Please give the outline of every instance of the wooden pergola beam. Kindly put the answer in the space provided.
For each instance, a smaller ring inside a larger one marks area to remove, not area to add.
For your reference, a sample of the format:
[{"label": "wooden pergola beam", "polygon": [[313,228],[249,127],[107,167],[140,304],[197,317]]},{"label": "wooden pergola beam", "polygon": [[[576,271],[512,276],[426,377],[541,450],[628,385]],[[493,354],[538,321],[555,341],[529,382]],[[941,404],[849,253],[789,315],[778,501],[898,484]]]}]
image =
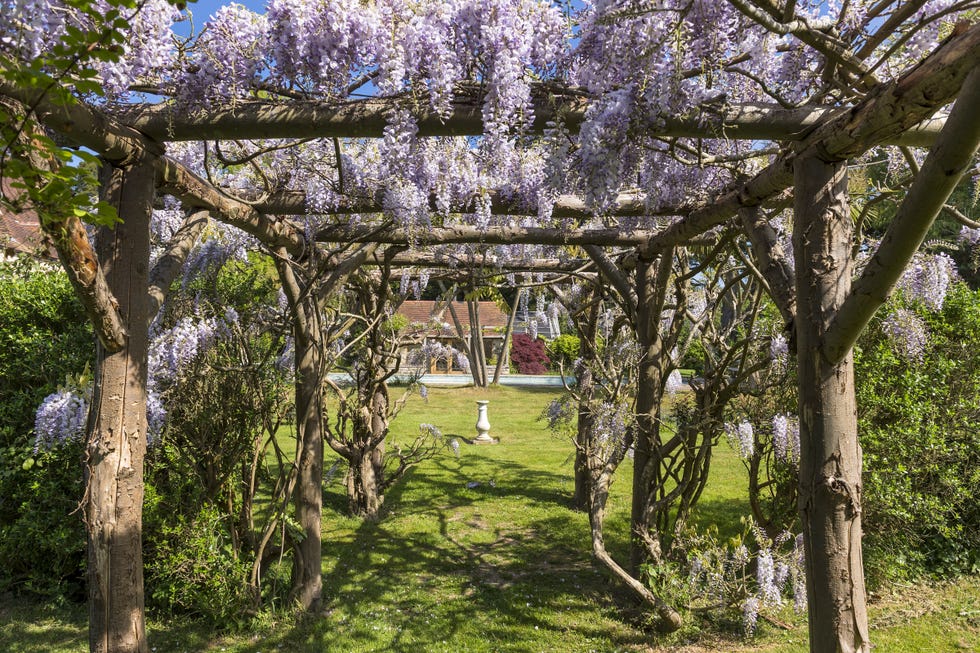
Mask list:
[{"label": "wooden pergola beam", "polygon": [[[298,190],[284,190],[271,193],[235,194],[237,198],[252,205],[258,212],[280,215],[307,215],[312,214],[341,215],[383,213],[382,191],[373,197],[351,197],[342,205],[322,211],[310,210],[306,192]],[[643,193],[620,193],[616,199],[614,208],[607,211],[604,215],[629,217],[662,215],[667,216],[685,215],[695,206],[648,207]],[[551,213],[552,217],[584,220],[595,216],[594,212],[581,197],[566,194],[558,196]],[[537,207],[528,207],[494,192],[489,193],[491,213],[497,215],[538,215]],[[475,201],[470,201],[466,206],[453,207],[453,213],[476,213]],[[430,209],[435,213],[439,211],[433,195],[430,199]]]},{"label": "wooden pergola beam", "polygon": [[387,258],[383,249],[365,258],[364,265],[389,265],[393,267],[406,268],[458,270],[461,274],[496,275],[523,272],[540,273],[573,274],[594,271],[593,264],[589,259],[579,258],[560,259],[556,258],[538,258],[520,262],[507,262],[501,261],[491,253],[476,254],[462,258],[444,256],[427,252],[403,251]]},{"label": "wooden pergola beam", "polygon": [[625,247],[643,245],[657,233],[649,230],[621,230],[616,228],[594,229],[576,229],[562,230],[554,228],[534,228],[510,226],[492,226],[484,229],[468,225],[412,229],[394,228],[379,229],[368,225],[349,225],[326,226],[314,235],[314,240],[321,242],[376,242],[388,244],[415,245],[423,246],[432,245],[470,243],[493,245],[518,243],[525,244],[562,246],[571,245],[592,245]]},{"label": "wooden pergola beam", "polygon": [[[255,140],[301,138],[381,138],[392,110],[405,102],[398,97],[325,101],[244,100],[219,108],[188,111],[171,103],[125,107],[115,113],[119,120],[161,141],[226,140]],[[795,141],[803,139],[809,131],[831,118],[839,110],[831,107],[804,107],[788,109],[776,104],[746,103],[742,104],[706,104],[682,115],[661,115],[656,107],[651,107],[644,128],[648,134],[661,137],[716,138],[750,140]],[[425,106],[415,110],[419,136],[471,136],[484,134],[482,110],[478,97],[462,95],[457,98],[450,116],[444,118]],[[541,132],[560,119],[569,131],[577,131],[584,120],[589,101],[580,92],[554,92],[539,86],[534,95],[534,121],[528,126],[531,132]],[[900,133],[889,134],[885,142],[915,146],[928,146],[942,127],[943,118],[927,120]]]}]

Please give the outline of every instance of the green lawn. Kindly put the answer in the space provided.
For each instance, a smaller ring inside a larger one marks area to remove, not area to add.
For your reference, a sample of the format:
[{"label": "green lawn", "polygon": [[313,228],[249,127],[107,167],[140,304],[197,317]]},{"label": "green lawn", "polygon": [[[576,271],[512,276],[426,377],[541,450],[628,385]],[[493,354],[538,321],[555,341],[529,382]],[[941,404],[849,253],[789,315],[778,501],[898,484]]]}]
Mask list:
[{"label": "green lawn", "polygon": [[[481,391],[465,389],[430,389],[428,404],[414,397],[394,426],[395,437],[410,438],[420,422],[430,422],[463,441],[459,459],[448,453],[417,468],[387,498],[388,517],[377,525],[343,517],[345,498],[338,480],[326,489],[324,523],[324,571],[325,605],[323,613],[296,623],[286,616],[266,617],[255,633],[216,636],[193,624],[149,621],[149,639],[155,651],[407,651],[418,653],[433,651],[805,651],[806,624],[789,613],[774,616],[790,630],[760,621],[760,636],[749,644],[734,634],[710,634],[705,623],[692,625],[668,640],[648,631],[629,597],[591,563],[586,515],[570,510],[572,445],[555,438],[537,418],[556,391],[502,388]],[[975,578],[950,586],[908,588],[894,596],[884,597],[873,613],[877,651],[980,650],[980,598]],[[56,607],[0,597],[0,651],[86,651],[85,606]],[[715,456],[712,480],[703,498],[702,522],[719,522],[722,531],[736,529],[738,517],[746,511],[744,468],[724,443]],[[630,470],[627,463],[613,489],[607,542],[615,555],[624,553]],[[464,442],[475,435],[476,399],[488,399],[492,434],[500,444],[475,447]]]}]

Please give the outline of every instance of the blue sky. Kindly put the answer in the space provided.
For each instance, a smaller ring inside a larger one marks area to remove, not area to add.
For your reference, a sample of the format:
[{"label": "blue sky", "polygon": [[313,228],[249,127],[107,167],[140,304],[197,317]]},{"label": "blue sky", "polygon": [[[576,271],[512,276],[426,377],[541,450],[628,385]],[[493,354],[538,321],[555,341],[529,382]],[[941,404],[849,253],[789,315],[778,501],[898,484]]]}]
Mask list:
[{"label": "blue sky", "polygon": [[[200,0],[188,2],[188,9],[194,16],[194,28],[199,31],[204,24],[215,11],[221,7],[233,3],[229,0]],[[258,13],[264,13],[266,0],[240,0],[236,3],[242,5]],[[173,29],[178,35],[185,36],[189,33],[190,27],[189,22],[174,24]]]}]

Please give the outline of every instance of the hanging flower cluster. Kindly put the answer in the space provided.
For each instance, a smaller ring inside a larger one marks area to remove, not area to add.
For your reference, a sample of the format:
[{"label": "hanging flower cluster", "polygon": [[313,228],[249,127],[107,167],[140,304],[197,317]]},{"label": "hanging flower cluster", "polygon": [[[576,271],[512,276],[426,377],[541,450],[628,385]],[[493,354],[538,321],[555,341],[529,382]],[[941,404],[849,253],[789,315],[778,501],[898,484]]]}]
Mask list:
[{"label": "hanging flower cluster", "polygon": [[755,439],[754,430],[752,424],[746,420],[742,420],[737,424],[725,423],[724,428],[728,441],[737,454],[744,460],[751,458],[755,449]]},{"label": "hanging flower cluster", "polygon": [[86,391],[71,387],[58,389],[58,391],[47,396],[37,410],[35,421],[35,440],[34,451],[46,450],[54,448],[66,442],[80,440],[84,435],[89,406]]},{"label": "hanging flower cluster", "polygon": [[787,531],[770,540],[754,523],[750,523],[751,534],[757,546],[753,553],[739,537],[735,543],[720,544],[711,536],[702,536],[689,544],[690,556],[688,567],[688,589],[694,597],[710,606],[738,605],[744,632],[748,637],[754,634],[760,613],[768,609],[777,609],[783,605],[787,594],[792,596],[794,609],[800,613],[805,612],[807,606],[805,582],[805,559],[803,549],[802,534],[794,537]]}]

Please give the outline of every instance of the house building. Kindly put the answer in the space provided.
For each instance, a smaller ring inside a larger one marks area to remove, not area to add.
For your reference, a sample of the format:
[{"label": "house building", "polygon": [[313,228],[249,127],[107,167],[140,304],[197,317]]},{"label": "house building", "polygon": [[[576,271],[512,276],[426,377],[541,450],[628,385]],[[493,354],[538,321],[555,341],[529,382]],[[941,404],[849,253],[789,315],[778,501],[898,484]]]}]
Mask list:
[{"label": "house building", "polygon": [[[40,255],[47,258],[53,258],[53,253],[44,246],[44,236],[41,230],[37,214],[32,210],[15,213],[0,203],[0,250],[4,259],[11,258],[20,254]],[[0,179],[4,198],[18,197],[22,191],[12,187],[11,182],[6,176]]]},{"label": "house building", "polygon": [[[465,373],[456,357],[451,352],[464,350],[463,343],[470,344],[471,327],[468,303],[456,301],[450,303],[441,301],[404,301],[396,312],[407,319],[409,324],[416,326],[416,335],[410,345],[402,351],[402,370],[426,373]],[[504,334],[509,316],[495,302],[489,301],[476,302],[482,334],[482,344],[488,362],[495,362],[501,354],[508,356],[503,350]]]}]

